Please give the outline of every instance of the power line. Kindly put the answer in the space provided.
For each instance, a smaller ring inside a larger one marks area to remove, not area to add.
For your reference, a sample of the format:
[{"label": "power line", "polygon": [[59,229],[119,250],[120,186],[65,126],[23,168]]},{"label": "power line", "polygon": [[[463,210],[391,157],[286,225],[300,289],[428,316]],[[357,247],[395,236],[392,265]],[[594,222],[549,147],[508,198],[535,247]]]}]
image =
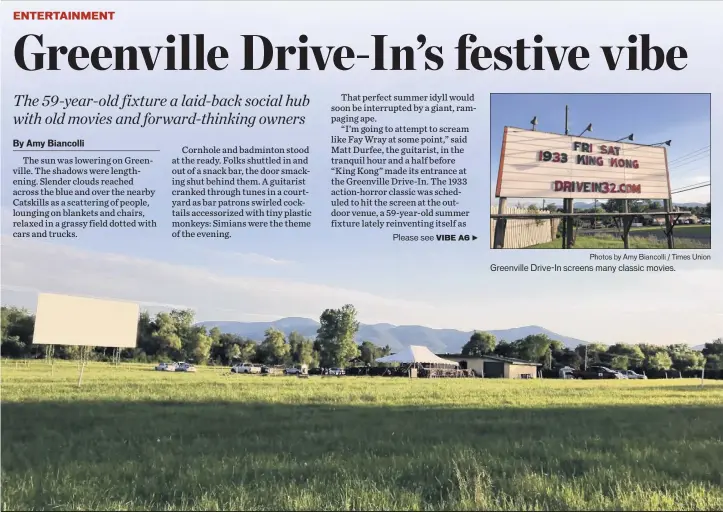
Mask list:
[{"label": "power line", "polygon": [[672,164],[674,164],[678,162],[686,159],[702,152],[709,152],[711,146],[709,145],[704,147],[703,147],[681,156],[671,160],[667,163]]},{"label": "power line", "polygon": [[671,194],[686,192],[700,188],[706,187],[710,186],[710,182],[704,182],[679,189],[671,191]]},{"label": "power line", "polygon": [[674,164],[671,168],[669,165],[669,170],[675,170],[695,162],[702,160],[710,159],[710,154],[702,154],[704,155],[699,155],[698,157],[685,161]]}]

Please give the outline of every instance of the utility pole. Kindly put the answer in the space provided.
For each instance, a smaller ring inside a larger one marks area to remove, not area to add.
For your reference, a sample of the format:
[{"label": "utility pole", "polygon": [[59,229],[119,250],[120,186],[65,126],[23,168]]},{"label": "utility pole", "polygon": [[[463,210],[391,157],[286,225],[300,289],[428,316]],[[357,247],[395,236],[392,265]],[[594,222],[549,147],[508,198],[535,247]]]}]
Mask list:
[{"label": "utility pole", "polygon": [[588,361],[588,345],[586,342],[585,347],[585,354],[584,367],[585,371],[587,371]]},{"label": "utility pole", "polygon": [[569,107],[567,104],[565,107],[565,135],[569,135],[569,125],[568,121],[569,111]]},{"label": "utility pole", "polygon": [[[563,230],[563,241],[565,249],[570,249],[573,247],[574,227],[573,218],[569,216],[564,217]],[[564,212],[568,214],[574,213],[574,202],[573,198],[564,199]],[[569,135],[569,106],[565,105],[565,136]]]}]

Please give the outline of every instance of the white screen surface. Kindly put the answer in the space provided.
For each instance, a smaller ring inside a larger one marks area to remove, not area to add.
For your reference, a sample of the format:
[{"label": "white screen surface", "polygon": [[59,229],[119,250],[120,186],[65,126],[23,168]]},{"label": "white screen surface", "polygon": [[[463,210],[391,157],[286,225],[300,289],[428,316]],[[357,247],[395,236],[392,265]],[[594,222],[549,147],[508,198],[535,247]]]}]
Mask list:
[{"label": "white screen surface", "polygon": [[139,304],[132,303],[53,294],[39,294],[36,315],[33,343],[39,345],[65,345],[115,347],[136,347],[137,331],[139,312]]}]

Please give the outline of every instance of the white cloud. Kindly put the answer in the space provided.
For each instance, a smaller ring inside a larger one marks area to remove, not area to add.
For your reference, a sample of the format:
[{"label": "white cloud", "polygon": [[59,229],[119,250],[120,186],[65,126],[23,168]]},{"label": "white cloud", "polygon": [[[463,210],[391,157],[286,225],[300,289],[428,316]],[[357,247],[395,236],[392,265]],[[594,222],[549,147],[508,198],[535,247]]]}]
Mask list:
[{"label": "white cloud", "polygon": [[3,288],[9,290],[54,292],[135,301],[147,306],[171,307],[175,304],[184,304],[197,311],[199,319],[259,320],[287,316],[301,316],[316,318],[323,309],[353,303],[369,322],[388,317],[391,310],[402,321],[413,321],[430,314],[434,310],[433,306],[421,302],[390,299],[365,292],[281,279],[233,276],[225,275],[200,267],[175,264],[111,253],[98,253],[55,244],[14,240],[3,236]]},{"label": "white cloud", "polygon": [[317,318],[323,309],[351,303],[358,308],[361,322],[422,325],[463,330],[482,329],[502,329],[527,325],[541,325],[560,334],[586,340],[606,342],[699,343],[721,336],[723,329],[720,283],[723,279],[723,268],[687,269],[675,273],[630,275],[613,284],[608,276],[591,274],[583,281],[573,277],[561,279],[551,274],[527,275],[523,278],[491,276],[484,291],[473,293],[438,294],[432,304],[414,300],[394,299],[362,291],[285,279],[227,275],[214,268],[175,264],[119,254],[93,252],[72,247],[3,237],[2,288],[5,303],[33,308],[37,291],[69,294],[138,302],[154,313],[157,308],[184,306],[196,310],[198,320],[268,321],[287,316]]},{"label": "white cloud", "polygon": [[246,253],[206,250],[204,251],[210,253],[216,257],[231,261],[240,262],[253,265],[270,265],[277,266],[294,264],[294,262],[290,260],[276,258],[256,253]]}]

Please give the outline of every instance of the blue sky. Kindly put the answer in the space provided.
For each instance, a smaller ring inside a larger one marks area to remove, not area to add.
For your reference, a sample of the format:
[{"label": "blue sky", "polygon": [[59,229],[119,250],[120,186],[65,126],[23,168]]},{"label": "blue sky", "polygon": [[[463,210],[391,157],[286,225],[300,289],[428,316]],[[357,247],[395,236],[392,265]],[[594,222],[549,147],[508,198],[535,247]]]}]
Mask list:
[{"label": "blue sky", "polygon": [[[573,135],[582,133],[591,122],[594,130],[587,136],[609,140],[617,140],[634,133],[634,142],[642,144],[652,144],[672,139],[668,154],[672,190],[710,180],[710,95],[706,94],[493,94],[491,100],[491,169],[498,169],[504,125],[530,129],[533,116],[538,118],[537,130],[549,132],[564,133],[565,123],[565,105],[569,106],[569,133]],[[710,188],[706,187],[674,195],[674,202],[695,202],[706,203],[710,201]],[[496,182],[496,173],[490,173],[493,190]],[[522,203],[533,202],[524,199]]]},{"label": "blue sky", "polygon": [[[537,92],[619,90],[632,92],[700,90],[723,94],[709,37],[717,28],[714,4],[685,4],[684,10],[702,22],[691,28],[679,26],[681,6],[671,2],[651,12],[648,3],[626,3],[625,16],[612,24],[579,24],[579,13],[566,3],[498,3],[446,2],[443,11],[433,2],[325,2],[313,7],[310,2],[268,3],[223,3],[223,13],[195,2],[178,2],[169,18],[166,2],[108,2],[105,8],[116,11],[116,20],[103,25],[32,22],[2,24],[2,186],[3,214],[2,301],[33,307],[37,291],[135,301],[148,308],[183,306],[195,309],[199,320],[268,320],[286,316],[318,318],[323,309],[353,303],[364,323],[417,324],[440,328],[499,329],[535,324],[575,338],[605,342],[702,343],[723,334],[723,311],[719,296],[723,270],[720,253],[710,262],[679,262],[677,272],[665,274],[541,273],[503,274],[490,271],[490,265],[525,263],[579,265],[590,263],[586,251],[489,251],[490,143],[489,93],[497,91]],[[465,154],[458,160],[468,169],[469,185],[462,206],[471,212],[466,233],[480,237],[474,242],[407,244],[392,241],[393,230],[332,230],[330,226],[330,137],[340,132],[330,122],[330,109],[342,94],[475,94],[475,113],[385,117],[384,124],[464,125],[471,128]],[[371,34],[390,34],[390,44],[410,44],[420,32],[443,47],[447,64],[440,72],[373,72],[363,65],[351,71],[299,72],[196,72],[185,74],[158,72],[20,72],[13,64],[12,50],[17,37],[35,30],[44,32],[47,45],[160,44],[168,33],[206,33],[210,43],[226,46],[238,58],[240,33],[262,33],[278,45],[298,43],[298,34],[307,33],[314,44],[350,45],[359,51],[371,51]],[[12,239],[8,199],[13,188],[11,168],[19,163],[11,146],[13,137],[85,138],[88,147],[159,148],[158,162],[138,179],[138,184],[159,190],[148,213],[160,222],[157,230],[86,231],[80,239],[39,242]],[[308,206],[315,212],[310,230],[241,230],[229,240],[178,240],[170,237],[170,162],[185,144],[311,146]],[[206,93],[260,96],[285,93],[310,96],[306,126],[241,128],[13,126],[12,96],[19,93],[48,94],[48,83],[58,95],[89,95],[131,92],[155,96]],[[638,31],[643,17],[655,28],[657,45],[687,44],[692,63],[685,72],[615,73],[600,65],[599,54],[586,72],[455,72],[453,49],[461,33],[476,32],[482,44],[497,46],[543,31],[548,44],[580,44],[591,48],[626,40],[628,34]],[[673,109],[649,107],[661,116],[645,126],[634,124],[645,116],[632,115],[640,101],[623,106],[590,104],[570,102],[572,130],[594,122],[594,137],[623,137],[633,130],[640,142],[672,138],[671,159],[709,144],[703,109],[675,104]],[[492,154],[498,153],[502,124],[526,124],[536,114],[540,129],[562,129],[565,102],[548,103],[513,104],[493,112]],[[708,170],[695,163],[679,170],[708,176]],[[644,301],[640,298],[685,297],[686,301]],[[714,101],[714,119],[723,118],[723,111]],[[721,232],[714,218],[715,247]],[[338,23],[339,18],[356,20],[352,25]],[[614,110],[627,120],[617,124]],[[607,9],[590,3],[589,10]]]}]

